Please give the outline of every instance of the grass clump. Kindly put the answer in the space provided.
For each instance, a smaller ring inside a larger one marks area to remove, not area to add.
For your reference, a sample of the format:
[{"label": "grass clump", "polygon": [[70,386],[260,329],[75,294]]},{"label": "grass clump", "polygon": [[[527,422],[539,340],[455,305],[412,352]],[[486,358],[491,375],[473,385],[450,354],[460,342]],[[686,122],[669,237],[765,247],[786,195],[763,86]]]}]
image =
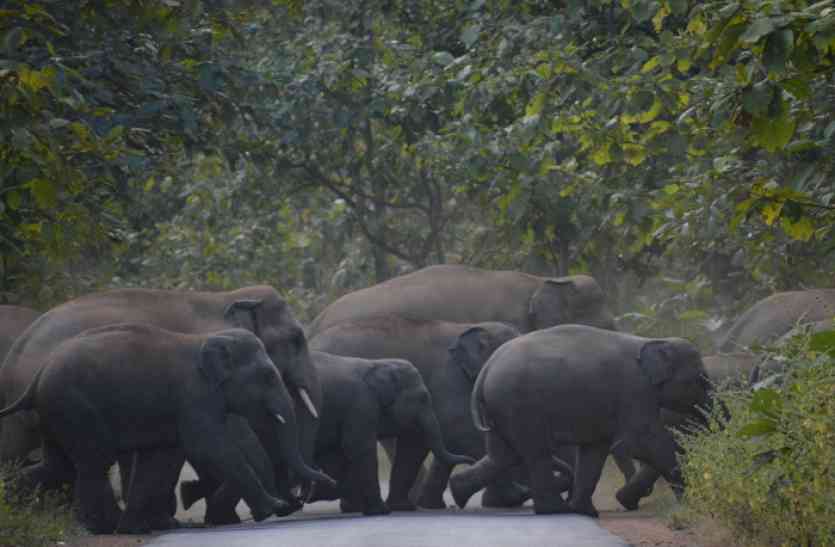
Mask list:
[{"label": "grass clump", "polygon": [[835,401],[835,332],[818,333],[799,347],[784,349],[779,357],[786,366],[779,382],[752,392],[724,391],[717,396],[724,405],[715,405],[706,427],[696,434],[680,438],[687,452],[681,464],[687,487],[685,501],[690,510],[718,521],[743,540],[761,544],[802,546],[835,545]]},{"label": "grass clump", "polygon": [[0,475],[0,547],[37,547],[55,544],[82,533],[73,517],[66,493],[60,492],[21,494],[15,489],[14,473],[6,469]]}]

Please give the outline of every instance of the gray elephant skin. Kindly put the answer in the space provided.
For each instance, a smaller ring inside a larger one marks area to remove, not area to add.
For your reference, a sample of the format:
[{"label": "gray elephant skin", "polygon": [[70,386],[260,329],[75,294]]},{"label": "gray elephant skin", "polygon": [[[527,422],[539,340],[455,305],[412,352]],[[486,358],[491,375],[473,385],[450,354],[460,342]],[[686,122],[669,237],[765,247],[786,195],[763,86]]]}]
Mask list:
[{"label": "gray elephant skin", "polygon": [[[574,512],[596,516],[597,512],[591,500],[605,460],[613,445],[624,444],[635,457],[652,465],[673,485],[680,489],[682,482],[676,459],[676,442],[660,418],[660,409],[666,408],[687,414],[697,405],[709,405],[709,384],[700,354],[691,343],[678,338],[651,339],[579,325],[566,325],[534,332],[512,340],[496,351],[479,374],[471,398],[471,410],[475,425],[486,433],[487,454],[474,466],[453,474],[450,484],[455,502],[462,508],[471,496],[511,466],[521,463],[528,469],[535,512],[540,513]],[[567,504],[561,496],[561,487],[554,473],[553,449],[562,445],[577,446],[571,497]]]},{"label": "gray elephant skin", "polygon": [[458,265],[437,265],[425,268],[343,296],[324,309],[314,320],[309,329],[312,336],[332,325],[348,320],[390,315],[419,320],[439,320],[463,323],[490,321],[510,323],[523,333],[564,323],[576,323],[614,329],[613,317],[606,306],[604,295],[600,287],[592,277],[581,275],[553,278],[545,278],[514,271],[493,271]]},{"label": "gray elephant skin", "polygon": [[[382,316],[346,321],[321,330],[309,340],[311,350],[367,359],[396,358],[405,359],[415,366],[429,391],[445,444],[450,451],[476,458],[484,455],[483,435],[474,427],[470,416],[469,403],[473,383],[483,365],[496,348],[520,334],[514,326],[499,322],[461,323],[409,319],[399,316]],[[409,493],[416,481],[420,467],[430,450],[430,445],[423,434],[399,435],[393,464],[387,506],[394,510],[415,510],[415,504],[409,499]],[[444,508],[442,497],[452,467],[440,457],[435,459],[416,504],[428,508]],[[521,492],[507,478],[501,478],[487,492],[498,505],[519,505],[526,499],[527,492]],[[324,367],[318,366],[320,375]]]},{"label": "gray elephant skin", "polygon": [[[756,355],[745,352],[734,352],[736,353],[710,355],[703,358],[704,366],[709,379],[715,388],[747,389],[749,385],[749,378],[758,365],[759,359]],[[662,475],[650,465],[643,464],[637,472],[631,477],[627,477],[627,483],[615,494],[618,500],[628,511],[637,509],[641,498],[648,496],[652,491],[655,483]],[[666,428],[685,428],[694,423],[699,424],[704,422],[704,415],[700,412],[685,414],[662,408],[661,413],[662,422]]]},{"label": "gray elephant skin", "polygon": [[10,348],[19,335],[23,333],[28,326],[40,315],[39,311],[27,307],[11,305],[0,305],[0,364]]},{"label": "gray elephant skin", "polygon": [[813,323],[835,319],[835,289],[812,289],[808,290],[783,292],[774,294],[758,302],[737,319],[719,344],[719,351],[724,353],[744,350],[754,345],[772,342],[792,330],[800,323]]},{"label": "gray elephant skin", "polygon": [[[16,403],[0,411],[0,418],[24,410],[36,410],[42,419],[43,462],[24,469],[28,478],[66,473],[68,459],[75,471],[75,511],[81,523],[94,533],[147,532],[151,527],[144,519],[147,504],[155,500],[149,493],[163,483],[174,487],[182,464],[166,466],[165,474],[155,460],[159,453],[182,452],[196,468],[208,468],[236,486],[252,510],[255,520],[289,512],[286,503],[268,494],[234,442],[225,442],[226,415],[231,412],[253,421],[272,421],[274,434],[280,441],[286,460],[296,472],[313,480],[331,480],[305,465],[298,450],[298,433],[292,399],[261,341],[250,330],[230,329],[210,334],[189,335],[167,331],[148,324],[124,323],[88,330],[58,346]],[[118,508],[107,475],[108,468],[124,453],[135,454],[124,514]]]},{"label": "gray elephant skin", "polygon": [[410,362],[400,359],[366,359],[334,355],[313,350],[312,357],[321,380],[323,392],[323,414],[316,445],[316,463],[339,481],[339,491],[329,493],[317,487],[318,499],[340,499],[343,512],[359,511],[367,515],[387,514],[390,510],[381,497],[378,479],[377,440],[387,438],[422,437],[436,458],[450,466],[462,463],[474,463],[475,459],[451,453],[444,444],[439,423],[433,408],[432,397],[417,369]]},{"label": "gray elephant skin", "polygon": [[[0,404],[9,404],[17,399],[32,381],[51,351],[61,342],[89,329],[122,322],[146,322],[171,331],[185,333],[203,333],[241,326],[255,333],[264,343],[267,353],[280,372],[293,397],[299,426],[300,446],[305,461],[312,462],[314,444],[318,419],[314,414],[321,403],[321,391],[309,354],[303,330],[286,302],[270,286],[254,286],[226,292],[211,292],[134,289],[113,290],[82,296],[50,310],[37,319],[14,343],[0,369]],[[24,460],[30,451],[39,447],[38,416],[30,412],[21,412],[0,422],[0,461]],[[283,478],[289,473],[282,459],[282,450],[272,433],[273,427],[269,421],[252,424],[265,448],[277,464],[276,475]],[[176,509],[176,499],[171,495],[164,501],[152,504],[152,508],[173,515]],[[225,514],[235,516],[233,505],[226,508]],[[119,468],[129,469],[127,457]],[[290,490],[285,478],[283,491]],[[123,483],[128,478],[123,472]]]}]

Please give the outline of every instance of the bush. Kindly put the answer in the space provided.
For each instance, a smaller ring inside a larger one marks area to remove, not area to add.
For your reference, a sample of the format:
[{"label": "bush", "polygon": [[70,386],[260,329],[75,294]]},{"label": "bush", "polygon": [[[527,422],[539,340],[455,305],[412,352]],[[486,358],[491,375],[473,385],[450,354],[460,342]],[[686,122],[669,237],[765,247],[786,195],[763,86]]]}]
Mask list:
[{"label": "bush", "polygon": [[[814,351],[808,342],[799,349],[786,349],[781,357],[790,364],[780,386],[760,389],[752,393],[727,391],[717,395],[726,408],[716,404],[707,426],[696,434],[681,438],[687,452],[682,461],[682,469],[687,486],[685,501],[694,512],[719,520],[744,540],[772,545],[791,545],[814,546],[835,544],[835,451],[835,354],[831,353],[832,344],[826,351]],[[835,339],[835,332],[816,334],[817,342]]]},{"label": "bush", "polygon": [[81,532],[75,523],[65,493],[58,493],[22,495],[10,494],[14,489],[11,480],[2,478],[11,474],[7,471],[0,475],[0,547],[31,547],[53,545],[57,542],[66,540],[70,535],[76,535]]}]

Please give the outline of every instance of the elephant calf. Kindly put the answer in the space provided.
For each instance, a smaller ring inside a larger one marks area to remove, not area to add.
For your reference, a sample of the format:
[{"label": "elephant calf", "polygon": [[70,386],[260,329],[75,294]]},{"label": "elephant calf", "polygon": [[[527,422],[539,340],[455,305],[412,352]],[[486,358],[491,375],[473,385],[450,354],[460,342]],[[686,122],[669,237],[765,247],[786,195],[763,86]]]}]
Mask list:
[{"label": "elephant calf", "polygon": [[[479,373],[471,398],[471,413],[476,426],[486,433],[487,454],[474,466],[453,475],[449,483],[456,503],[463,508],[469,497],[515,464],[523,463],[529,473],[535,512],[540,513],[575,512],[597,516],[591,498],[601,474],[603,464],[613,445],[626,444],[630,453],[659,470],[671,484],[681,487],[682,482],[676,459],[676,444],[659,417],[662,407],[689,414],[694,406],[707,404],[709,385],[700,354],[693,345],[682,339],[650,339],[578,325],[566,325],[534,332],[512,340],[498,349]],[[555,446],[578,445],[571,497],[567,504],[561,497],[561,487],[553,471]]]},{"label": "elephant calf", "polygon": [[[282,442],[285,458],[294,469],[313,480],[333,480],[307,467],[299,455],[294,404],[275,366],[258,337],[244,329],[229,329],[209,334],[179,334],[143,323],[124,323],[86,331],[60,344],[16,403],[0,411],[0,418],[24,410],[36,410],[40,416],[44,461],[24,469],[24,480],[38,485],[38,479],[75,473],[75,512],[82,524],[94,533],[145,532],[151,527],[144,519],[153,492],[163,487],[173,489],[185,456],[196,468],[210,469],[241,492],[257,521],[274,514],[286,514],[295,509],[267,492],[233,438],[225,438],[226,415],[231,412],[255,420],[271,417],[275,434]],[[135,453],[124,513],[118,508],[107,475],[108,468],[124,453]]]},{"label": "elephant calf", "polygon": [[317,499],[341,498],[341,507],[344,512],[360,511],[367,515],[388,513],[389,509],[381,498],[378,477],[377,444],[378,439],[410,435],[423,437],[436,458],[451,466],[462,463],[473,463],[475,459],[450,453],[444,445],[439,423],[433,409],[432,398],[419,372],[410,362],[400,359],[382,359],[372,360],[339,356],[313,350],[311,355],[322,385],[324,403],[316,449],[316,462],[339,480],[339,492],[317,492]]}]

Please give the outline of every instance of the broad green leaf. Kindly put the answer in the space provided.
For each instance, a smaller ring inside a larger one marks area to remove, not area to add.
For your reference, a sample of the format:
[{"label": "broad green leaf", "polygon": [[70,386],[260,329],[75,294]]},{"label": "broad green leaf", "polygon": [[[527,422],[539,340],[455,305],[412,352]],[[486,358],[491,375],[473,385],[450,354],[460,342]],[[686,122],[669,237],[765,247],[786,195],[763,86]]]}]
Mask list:
[{"label": "broad green leaf", "polygon": [[667,195],[672,196],[679,192],[680,188],[681,187],[677,184],[672,183],[674,184],[669,184],[664,187],[663,189],[664,191]]},{"label": "broad green leaf", "polygon": [[546,92],[541,92],[535,96],[528,104],[526,107],[526,116],[534,116],[539,114],[542,110],[545,104],[546,100]]},{"label": "broad green leaf", "polygon": [[774,222],[779,216],[782,210],[784,203],[783,201],[774,200],[766,203],[763,207],[761,213],[764,221],[767,225],[771,226]]},{"label": "broad green leaf", "polygon": [[814,234],[814,226],[810,218],[806,216],[802,216],[797,221],[793,221],[785,217],[780,218],[783,229],[792,239],[800,241],[809,241]]},{"label": "broad green leaf", "polygon": [[786,71],[786,64],[792,53],[794,42],[794,35],[791,29],[785,29],[769,35],[763,53],[763,62],[768,70],[770,75],[779,75]]},{"label": "broad green leaf", "polygon": [[777,418],[782,411],[783,405],[782,396],[780,392],[772,388],[765,388],[754,391],[750,404],[750,409],[754,412],[764,415],[771,418]]},{"label": "broad green leaf", "polygon": [[642,66],[641,71],[643,73],[647,73],[651,71],[660,64],[660,56],[655,56],[651,58]]},{"label": "broad green leaf", "polygon": [[437,64],[445,67],[454,62],[454,58],[452,54],[448,52],[444,51],[440,51],[435,53],[432,57],[433,61]]},{"label": "broad green leaf", "polygon": [[655,31],[659,33],[662,31],[664,19],[671,13],[666,3],[662,3],[652,20]]},{"label": "broad green leaf", "polygon": [[761,17],[762,18],[755,19],[745,30],[740,37],[740,41],[751,44],[755,43],[765,36],[771,33],[776,28],[771,18]]},{"label": "broad green leaf", "polygon": [[766,419],[761,419],[750,422],[741,428],[737,434],[742,438],[751,438],[773,433],[777,431],[776,423],[772,420]]},{"label": "broad green leaf", "polygon": [[461,42],[465,45],[467,49],[470,49],[475,43],[478,40],[480,32],[480,25],[470,25],[465,28],[461,34]]},{"label": "broad green leaf", "polygon": [[784,148],[791,139],[795,131],[796,123],[787,110],[782,115],[774,119],[759,117],[755,117],[752,123],[751,130],[751,135],[753,142],[771,152]]},{"label": "broad green leaf", "polygon": [[20,193],[14,190],[6,193],[6,202],[10,209],[14,210],[18,210],[22,203],[22,197]]},{"label": "broad green leaf", "polygon": [[593,151],[591,156],[593,161],[599,166],[605,165],[611,162],[610,145],[607,143],[598,147]]},{"label": "broad green leaf", "polygon": [[39,208],[44,209],[49,209],[55,207],[57,204],[57,192],[53,183],[45,179],[40,178],[29,181],[27,184]]},{"label": "broad green leaf", "polygon": [[815,333],[811,335],[809,343],[809,349],[821,353],[826,353],[835,358],[835,330],[828,330]]},{"label": "broad green leaf", "polygon": [[770,105],[777,89],[769,82],[765,80],[752,86],[748,89],[744,91],[742,98],[742,104],[745,111],[755,116],[766,116]]},{"label": "broad green leaf", "polygon": [[645,147],[641,145],[629,143],[624,143],[622,147],[624,158],[628,163],[634,166],[640,165],[647,158],[647,151]]}]

